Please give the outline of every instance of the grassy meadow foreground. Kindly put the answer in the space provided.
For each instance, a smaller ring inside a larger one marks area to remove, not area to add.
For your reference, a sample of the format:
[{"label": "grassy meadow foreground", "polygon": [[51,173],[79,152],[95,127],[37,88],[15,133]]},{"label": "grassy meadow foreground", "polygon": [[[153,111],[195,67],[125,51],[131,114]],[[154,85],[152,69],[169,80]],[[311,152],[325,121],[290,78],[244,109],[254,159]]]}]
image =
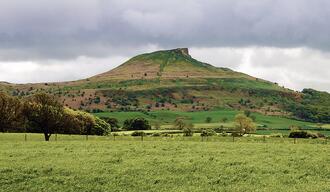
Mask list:
[{"label": "grassy meadow foreground", "polygon": [[87,142],[83,136],[58,135],[58,141],[45,142],[40,134],[28,134],[28,141],[24,142],[24,134],[0,134],[0,191],[8,192],[21,191],[171,191],[330,191],[330,169],[328,165],[330,161],[330,143],[320,139],[299,139],[297,144],[293,144],[293,139],[283,138],[267,138],[265,142],[260,138],[238,138],[234,144],[229,137],[212,137],[201,143],[201,137],[197,136],[187,138],[181,137],[146,137],[143,142],[138,138],[127,136],[119,137],[114,141],[112,137],[102,137],[90,136]]}]

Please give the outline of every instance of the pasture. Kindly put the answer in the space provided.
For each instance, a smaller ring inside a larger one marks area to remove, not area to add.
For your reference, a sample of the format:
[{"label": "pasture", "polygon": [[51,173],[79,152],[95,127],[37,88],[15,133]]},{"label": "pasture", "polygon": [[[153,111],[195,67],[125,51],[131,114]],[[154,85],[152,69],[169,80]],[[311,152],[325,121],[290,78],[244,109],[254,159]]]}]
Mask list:
[{"label": "pasture", "polygon": [[[155,111],[143,113],[141,112],[109,112],[95,113],[93,114],[99,117],[112,117],[118,119],[121,124],[127,119],[138,117],[142,117],[148,120],[152,124],[158,123],[162,125],[161,128],[165,129],[169,129],[173,128],[173,123],[178,116],[184,118],[187,123],[193,123],[195,126],[195,128],[218,128],[222,125],[226,128],[230,128],[234,127],[234,119],[236,114],[242,113],[242,111],[229,110],[225,109],[220,109],[222,110],[208,111],[191,112],[169,111]],[[264,115],[259,113],[252,113],[256,118],[256,123],[258,127],[263,127],[269,129],[288,129],[292,125],[301,127],[303,129],[315,129],[319,128],[319,124],[301,121],[300,121],[283,117],[271,116]],[[330,124],[322,125],[322,129],[330,129]],[[211,117],[212,121],[210,123],[206,123],[205,121],[207,117]],[[227,122],[222,122],[223,118],[227,118]]]},{"label": "pasture", "polygon": [[284,138],[269,138],[265,141],[257,137],[238,138],[233,144],[230,137],[212,137],[202,143],[199,135],[190,138],[178,137],[146,137],[143,142],[139,139],[127,136],[119,137],[114,141],[111,137],[102,137],[90,136],[87,142],[83,136],[58,135],[58,140],[54,141],[53,135],[50,142],[44,142],[41,134],[28,134],[28,141],[24,142],[24,134],[0,134],[0,191],[8,192],[23,191],[150,191],[190,191],[298,191],[329,191],[330,173],[329,161],[330,145],[325,140],[299,139],[297,144],[293,144],[292,139]]}]

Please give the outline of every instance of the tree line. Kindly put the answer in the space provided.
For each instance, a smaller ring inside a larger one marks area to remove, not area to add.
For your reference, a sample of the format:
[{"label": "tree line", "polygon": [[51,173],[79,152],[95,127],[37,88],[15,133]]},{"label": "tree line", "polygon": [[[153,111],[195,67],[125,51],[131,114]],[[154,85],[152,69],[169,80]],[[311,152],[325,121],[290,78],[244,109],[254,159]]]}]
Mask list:
[{"label": "tree line", "polygon": [[49,141],[52,134],[72,134],[95,135],[104,135],[110,132],[112,126],[118,126],[116,121],[112,119],[101,119],[83,111],[76,111],[63,106],[57,99],[55,96],[44,93],[35,94],[22,99],[8,95],[4,93],[0,93],[0,132],[20,132],[39,133],[43,133],[46,141]]}]

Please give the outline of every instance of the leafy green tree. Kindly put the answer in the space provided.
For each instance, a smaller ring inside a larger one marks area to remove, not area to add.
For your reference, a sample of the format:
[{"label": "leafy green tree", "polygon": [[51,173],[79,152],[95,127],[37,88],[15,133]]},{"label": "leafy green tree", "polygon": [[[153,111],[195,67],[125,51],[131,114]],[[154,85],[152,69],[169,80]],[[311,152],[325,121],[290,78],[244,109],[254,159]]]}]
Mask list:
[{"label": "leafy green tree", "polygon": [[66,107],[64,109],[64,114],[62,120],[62,126],[58,132],[58,133],[67,134],[81,134],[81,130],[84,129],[81,127],[82,125],[81,121],[77,118],[79,112],[73,110]]},{"label": "leafy green tree", "polygon": [[49,139],[53,133],[56,133],[59,128],[63,127],[63,123],[64,109],[62,105],[58,101],[55,97],[44,93],[39,93],[29,97],[24,103],[23,113],[27,120],[29,125],[33,128],[33,132],[43,132],[45,139],[45,141],[49,141]]},{"label": "leafy green tree", "polygon": [[76,115],[76,119],[77,117],[79,124],[80,122],[80,134],[86,135],[87,138],[88,136],[93,134],[92,130],[96,124],[94,116],[88,113],[80,111],[78,111]]},{"label": "leafy green tree", "polygon": [[183,130],[186,125],[183,118],[182,117],[178,117],[174,122],[174,127],[180,130]]},{"label": "leafy green tree", "polygon": [[235,116],[236,130],[237,133],[241,135],[243,135],[249,133],[255,132],[256,128],[255,124],[254,124],[252,119],[248,117],[243,114],[239,114]]},{"label": "leafy green tree", "polygon": [[111,128],[110,124],[109,124],[105,121],[98,117],[94,117],[95,119],[95,123],[92,129],[91,134],[94,135],[107,135],[111,133]]},{"label": "leafy green tree", "polygon": [[118,119],[109,117],[103,117],[100,119],[102,119],[110,125],[111,129],[111,131],[118,131],[120,126],[119,127],[119,123]]},{"label": "leafy green tree", "polygon": [[127,130],[150,130],[151,128],[150,124],[149,123],[146,119],[142,118],[136,118],[132,119],[128,119],[124,121],[124,123],[123,128]]},{"label": "leafy green tree", "polygon": [[0,131],[2,132],[9,131],[13,131],[23,124],[22,111],[22,105],[19,99],[10,96],[4,93],[0,93]]}]

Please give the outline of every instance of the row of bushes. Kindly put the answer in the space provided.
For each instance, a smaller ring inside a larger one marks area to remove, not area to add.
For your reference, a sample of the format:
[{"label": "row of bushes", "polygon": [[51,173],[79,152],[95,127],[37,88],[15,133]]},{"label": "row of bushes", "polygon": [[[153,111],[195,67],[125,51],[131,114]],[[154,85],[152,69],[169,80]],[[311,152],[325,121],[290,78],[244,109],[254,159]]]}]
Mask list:
[{"label": "row of bushes", "polygon": [[325,135],[324,135],[320,133],[315,133],[307,131],[299,130],[295,130],[291,132],[290,131],[289,138],[314,138],[312,139],[319,138],[325,138]]},{"label": "row of bushes", "polygon": [[[307,131],[300,130],[291,131],[288,137],[291,138],[310,138],[314,139],[319,138],[326,138],[326,136],[320,133],[315,133]],[[240,137],[243,136],[235,132],[230,133],[221,132],[223,133],[218,133],[216,132],[212,129],[202,129],[200,133],[201,138],[202,137],[221,136],[225,137],[228,136]],[[174,134],[172,134],[167,132],[156,132],[148,134],[142,131],[135,131],[130,135],[133,136],[145,136],[149,135],[154,137],[158,137],[162,136],[163,137],[167,137]],[[186,128],[182,130],[182,133],[184,137],[189,137],[193,136],[195,132],[190,129]],[[283,135],[281,134],[271,134],[273,135],[269,135],[269,137],[283,137]]]}]

